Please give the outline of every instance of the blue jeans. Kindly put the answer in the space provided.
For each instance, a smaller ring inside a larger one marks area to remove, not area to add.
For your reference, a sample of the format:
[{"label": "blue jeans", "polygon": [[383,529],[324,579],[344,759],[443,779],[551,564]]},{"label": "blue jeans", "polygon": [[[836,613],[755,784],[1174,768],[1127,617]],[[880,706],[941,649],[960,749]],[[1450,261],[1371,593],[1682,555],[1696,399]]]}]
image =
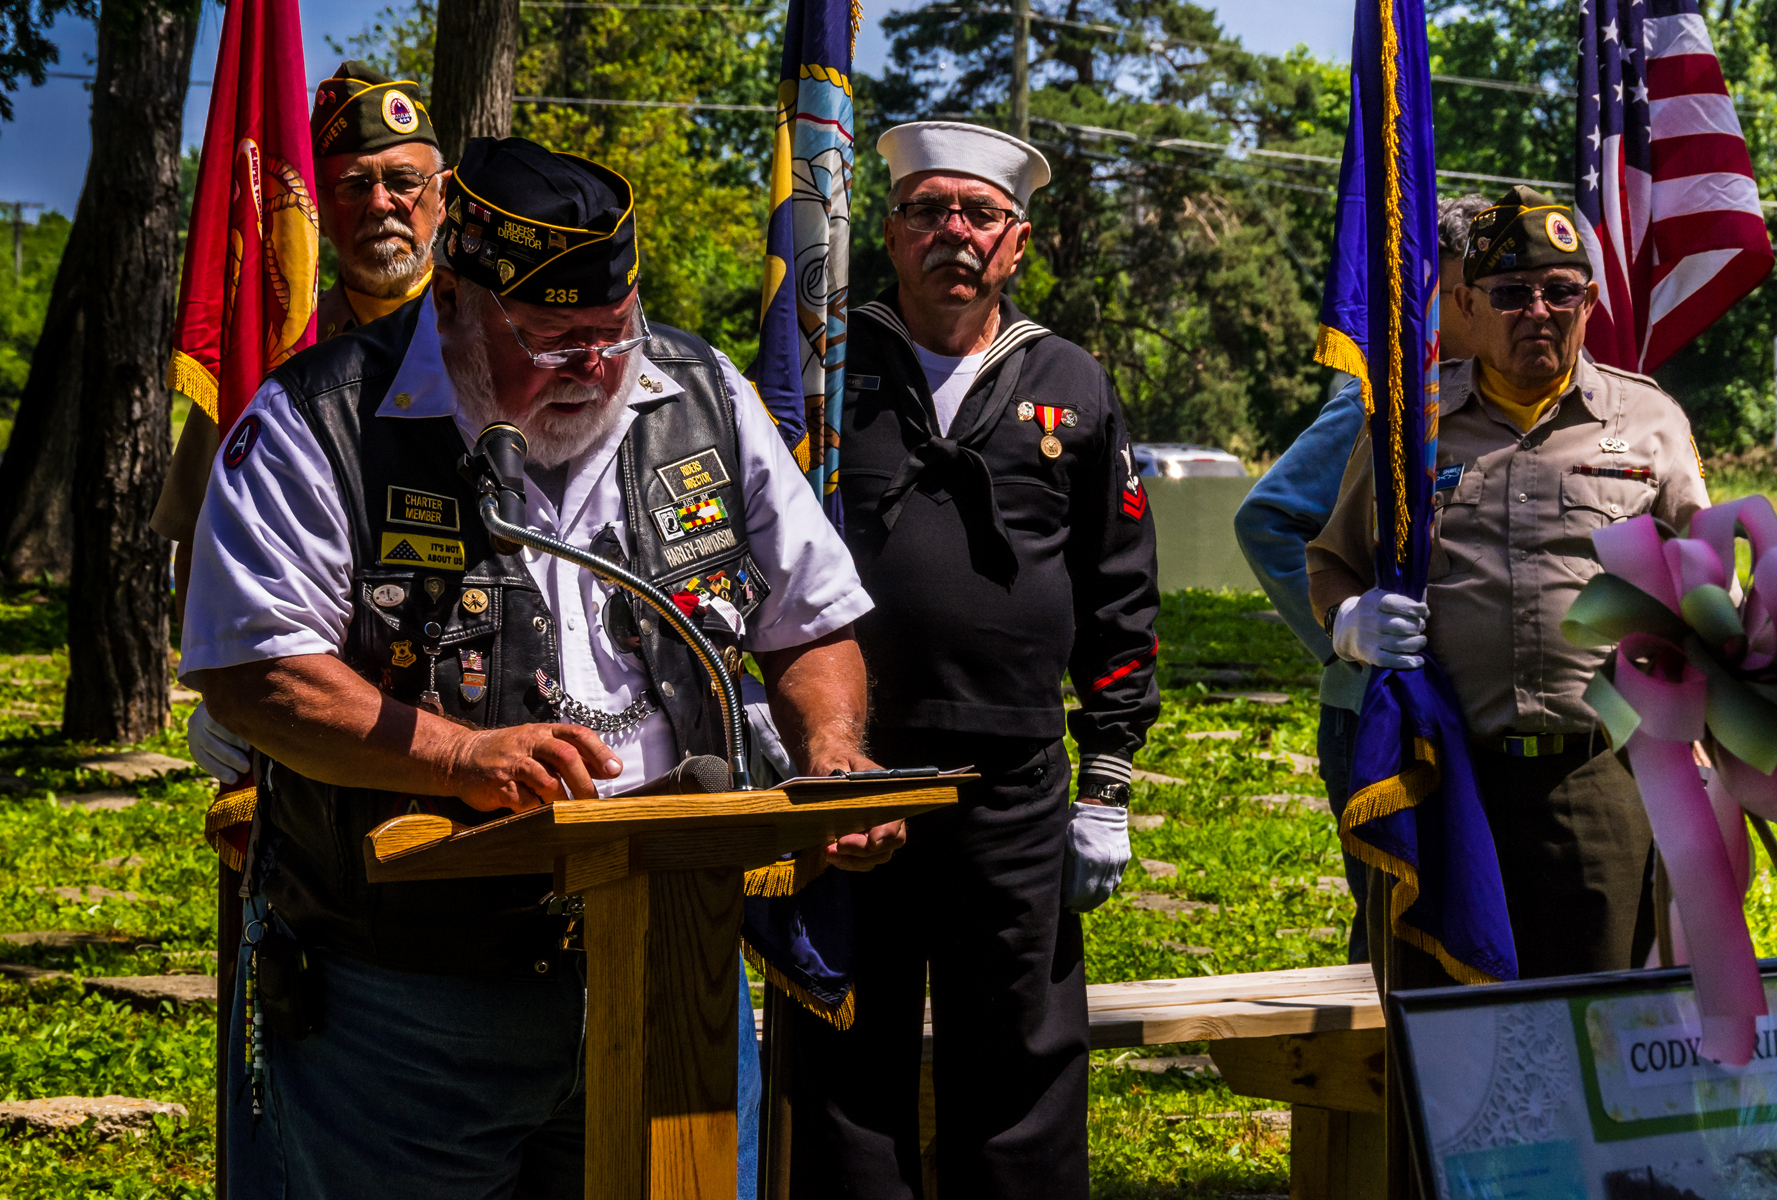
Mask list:
[{"label": "blue jeans", "polygon": [[[1320,760],[1319,772],[1327,791],[1330,805],[1336,822],[1341,818],[1351,794],[1350,776],[1355,746],[1358,714],[1349,710],[1322,704],[1316,751]],[[1342,851],[1345,875],[1356,907],[1348,943],[1348,963],[1369,962],[1368,934],[1366,920],[1366,869],[1363,863]]]},{"label": "blue jeans", "polygon": [[[330,1200],[361,1196],[385,1200],[566,1200],[584,1194],[584,981],[578,970],[535,981],[494,981],[420,975],[384,969],[324,951],[309,951],[310,964],[319,971],[324,1028],[294,1042],[267,1031],[263,1116],[255,1122],[247,1073],[242,1015],[249,950],[242,946],[229,1039],[228,1183],[231,1200]],[[761,1072],[744,968],[740,988],[738,1200],[752,1200],[756,1193]],[[248,902],[248,926],[263,903]]]}]

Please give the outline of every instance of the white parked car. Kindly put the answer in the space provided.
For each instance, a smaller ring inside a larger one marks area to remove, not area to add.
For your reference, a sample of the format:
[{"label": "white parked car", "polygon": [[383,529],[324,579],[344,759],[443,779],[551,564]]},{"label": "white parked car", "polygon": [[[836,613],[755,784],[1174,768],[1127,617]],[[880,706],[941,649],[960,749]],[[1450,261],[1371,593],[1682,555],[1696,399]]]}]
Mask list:
[{"label": "white parked car", "polygon": [[1137,443],[1132,446],[1135,468],[1139,475],[1171,478],[1224,477],[1245,477],[1249,473],[1237,457],[1224,451],[1200,446],[1175,443]]}]

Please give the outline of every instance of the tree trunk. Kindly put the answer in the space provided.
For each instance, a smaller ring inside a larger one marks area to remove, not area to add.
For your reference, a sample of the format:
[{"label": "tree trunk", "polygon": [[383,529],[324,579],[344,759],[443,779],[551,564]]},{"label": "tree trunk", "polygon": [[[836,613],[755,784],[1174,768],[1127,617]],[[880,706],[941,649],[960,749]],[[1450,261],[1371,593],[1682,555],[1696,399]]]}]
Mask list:
[{"label": "tree trunk", "polygon": [[[0,573],[18,583],[46,576],[55,583],[67,583],[72,557],[72,477],[81,380],[83,319],[80,309],[84,276],[79,244],[70,240],[64,250],[5,458],[5,470],[0,472]],[[77,228],[84,210],[84,202],[76,210]]]},{"label": "tree trunk", "polygon": [[162,9],[150,0],[104,0],[100,8],[92,119],[92,158],[80,212],[69,239],[85,251],[85,327],[79,427],[75,450],[74,555],[69,604],[70,677],[63,714],[66,737],[119,743],[139,740],[163,728],[168,718],[170,547],[148,524],[170,460],[170,395],[163,381],[172,341],[179,278],[178,193],[182,114],[198,22],[197,6]]},{"label": "tree trunk", "polygon": [[511,132],[515,65],[519,43],[519,0],[439,0],[436,22],[433,80],[430,111],[446,163],[453,166],[459,162],[468,140],[476,136],[507,137]]}]

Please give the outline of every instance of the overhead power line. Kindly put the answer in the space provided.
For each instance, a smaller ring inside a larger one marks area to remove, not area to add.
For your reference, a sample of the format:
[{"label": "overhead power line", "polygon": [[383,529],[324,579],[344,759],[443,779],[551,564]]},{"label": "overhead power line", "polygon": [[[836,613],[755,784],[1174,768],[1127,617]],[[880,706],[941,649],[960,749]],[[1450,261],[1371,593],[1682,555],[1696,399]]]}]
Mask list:
[{"label": "overhead power line", "polygon": [[522,96],[514,98],[514,103],[525,104],[552,104],[578,106],[659,108],[685,110],[704,110],[773,113],[777,111],[775,106],[693,102],[648,101],[640,100],[564,97],[540,96]]},{"label": "overhead power line", "polygon": [[[1217,154],[1236,161],[1243,157],[1273,158],[1305,161],[1328,166],[1339,166],[1342,160],[1335,158],[1254,148],[1246,148],[1180,138],[1158,139],[1145,138],[1130,132],[1032,117],[1033,124],[1041,124],[1098,137],[1133,143],[1160,149],[1173,149]],[[1528,179],[1440,169],[1436,173],[1441,177],[1572,190],[1573,184],[1556,181]],[[962,117],[968,114],[941,114],[952,117]]]}]

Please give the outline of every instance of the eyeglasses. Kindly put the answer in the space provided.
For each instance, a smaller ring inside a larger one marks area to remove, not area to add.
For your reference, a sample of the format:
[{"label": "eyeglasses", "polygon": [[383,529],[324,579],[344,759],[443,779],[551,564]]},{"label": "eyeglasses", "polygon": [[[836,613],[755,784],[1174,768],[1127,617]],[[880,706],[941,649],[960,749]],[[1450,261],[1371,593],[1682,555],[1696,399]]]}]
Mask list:
[{"label": "eyeglasses", "polygon": [[1577,308],[1587,290],[1587,285],[1560,280],[1542,287],[1525,284],[1507,284],[1485,290],[1489,303],[1496,312],[1512,312],[1528,309],[1539,295],[1551,310],[1566,311]]},{"label": "eyeglasses", "polygon": [[909,229],[922,233],[938,232],[948,225],[952,216],[960,213],[969,227],[976,232],[996,233],[1010,223],[1024,221],[1024,215],[1017,211],[994,206],[975,205],[955,207],[919,202],[905,202],[895,206],[893,212],[902,217]]},{"label": "eyeglasses", "polygon": [[382,176],[348,175],[328,187],[337,198],[349,204],[361,203],[368,198],[379,183],[396,199],[408,204],[413,203],[440,171],[425,175],[413,170],[398,170]]},{"label": "eyeglasses", "polygon": [[517,326],[512,323],[497,294],[490,293],[520,347],[530,358],[535,366],[541,369],[555,369],[575,362],[587,355],[596,354],[601,361],[608,361],[629,354],[645,343],[652,334],[638,298],[636,313],[641,323],[640,336],[605,344],[586,346],[571,346],[538,352],[531,350]]}]

